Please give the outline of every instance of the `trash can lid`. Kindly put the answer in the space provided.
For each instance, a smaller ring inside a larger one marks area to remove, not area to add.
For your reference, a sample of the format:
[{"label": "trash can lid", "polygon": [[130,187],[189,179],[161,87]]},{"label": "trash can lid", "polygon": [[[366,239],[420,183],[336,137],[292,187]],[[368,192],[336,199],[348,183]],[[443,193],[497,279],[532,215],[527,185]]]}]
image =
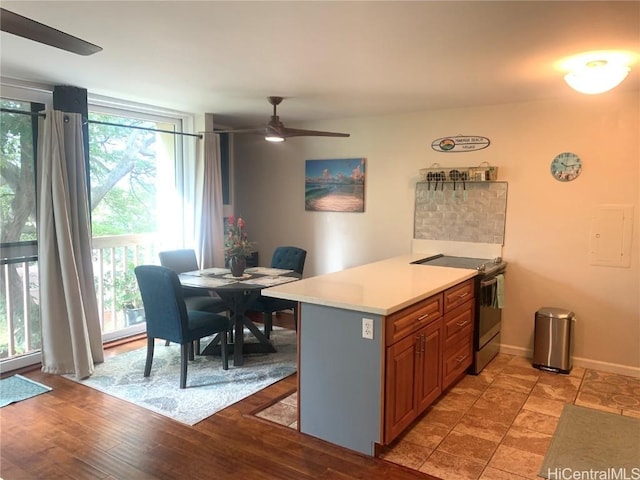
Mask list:
[{"label": "trash can lid", "polygon": [[575,313],[571,311],[565,309],[553,307],[544,307],[537,310],[537,315],[549,317],[551,318],[566,319],[575,317]]}]

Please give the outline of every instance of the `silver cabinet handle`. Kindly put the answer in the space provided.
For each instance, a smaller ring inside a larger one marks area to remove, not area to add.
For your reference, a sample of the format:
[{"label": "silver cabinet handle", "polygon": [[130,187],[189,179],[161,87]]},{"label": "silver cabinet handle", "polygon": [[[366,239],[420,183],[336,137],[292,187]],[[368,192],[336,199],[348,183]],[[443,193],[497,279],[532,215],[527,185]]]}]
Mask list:
[{"label": "silver cabinet handle", "polygon": [[462,327],[463,327],[470,322],[467,320],[463,321],[459,322],[458,321],[457,326]]},{"label": "silver cabinet handle", "polygon": [[424,319],[429,317],[430,315],[429,313],[425,313],[425,314],[419,316],[417,320],[420,321]]},{"label": "silver cabinet handle", "polygon": [[469,296],[469,292],[465,292],[463,293],[458,296],[459,298],[463,298],[467,296],[468,294]]}]

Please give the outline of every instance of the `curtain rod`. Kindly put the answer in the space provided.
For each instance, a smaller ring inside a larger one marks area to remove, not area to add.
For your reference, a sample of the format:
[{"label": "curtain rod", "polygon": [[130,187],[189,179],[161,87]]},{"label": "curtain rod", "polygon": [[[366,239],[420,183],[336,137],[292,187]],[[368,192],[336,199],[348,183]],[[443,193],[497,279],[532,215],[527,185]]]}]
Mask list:
[{"label": "curtain rod", "polygon": [[25,111],[12,109],[4,108],[0,108],[0,111],[4,113],[12,113],[28,115],[33,116],[37,116],[46,117],[45,113],[33,112]]},{"label": "curtain rod", "polygon": [[131,128],[148,131],[163,133],[167,133],[177,135],[189,136],[196,137],[201,139],[204,137],[200,134],[195,134],[189,133],[179,132],[168,130],[158,129],[146,127],[128,125],[124,125],[115,123],[93,120],[87,120],[88,123],[110,126],[120,127]]},{"label": "curtain rod", "polygon": [[[97,124],[102,125],[136,129],[148,131],[178,135],[197,137],[197,138],[202,139],[204,135],[200,134],[195,134],[182,132],[178,132],[169,130],[157,129],[146,127],[128,125],[124,125],[115,123],[99,121],[95,120],[84,120],[83,124],[84,123]],[[32,112],[10,109],[5,108],[1,108],[0,111],[6,113],[12,113],[28,115],[33,116],[46,117],[46,114],[37,112]]]}]

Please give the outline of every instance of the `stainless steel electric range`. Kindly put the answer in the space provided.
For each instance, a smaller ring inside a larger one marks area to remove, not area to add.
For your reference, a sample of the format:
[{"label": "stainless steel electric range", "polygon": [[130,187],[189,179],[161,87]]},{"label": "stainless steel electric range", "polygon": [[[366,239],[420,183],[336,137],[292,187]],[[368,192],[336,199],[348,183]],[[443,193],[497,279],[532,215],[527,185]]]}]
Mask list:
[{"label": "stainless steel electric range", "polygon": [[474,359],[469,371],[474,374],[478,374],[499,351],[502,310],[499,297],[502,278],[498,275],[505,275],[507,263],[499,257],[492,259],[487,259],[452,256],[438,254],[412,263],[424,265],[471,269],[477,270],[478,274],[475,278],[475,303],[474,348]]}]

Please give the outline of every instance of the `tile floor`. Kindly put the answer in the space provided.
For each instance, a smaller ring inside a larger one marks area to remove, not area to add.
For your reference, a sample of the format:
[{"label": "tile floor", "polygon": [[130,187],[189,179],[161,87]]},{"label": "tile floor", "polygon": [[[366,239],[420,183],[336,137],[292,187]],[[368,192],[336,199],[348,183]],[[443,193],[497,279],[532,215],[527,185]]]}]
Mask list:
[{"label": "tile floor", "polygon": [[[640,379],[576,367],[567,375],[541,371],[532,367],[528,359],[500,354],[477,376],[468,375],[438,400],[402,435],[382,453],[381,458],[447,480],[471,480],[536,479],[564,404],[569,403],[640,418]],[[255,415],[296,429],[296,392]]]}]

